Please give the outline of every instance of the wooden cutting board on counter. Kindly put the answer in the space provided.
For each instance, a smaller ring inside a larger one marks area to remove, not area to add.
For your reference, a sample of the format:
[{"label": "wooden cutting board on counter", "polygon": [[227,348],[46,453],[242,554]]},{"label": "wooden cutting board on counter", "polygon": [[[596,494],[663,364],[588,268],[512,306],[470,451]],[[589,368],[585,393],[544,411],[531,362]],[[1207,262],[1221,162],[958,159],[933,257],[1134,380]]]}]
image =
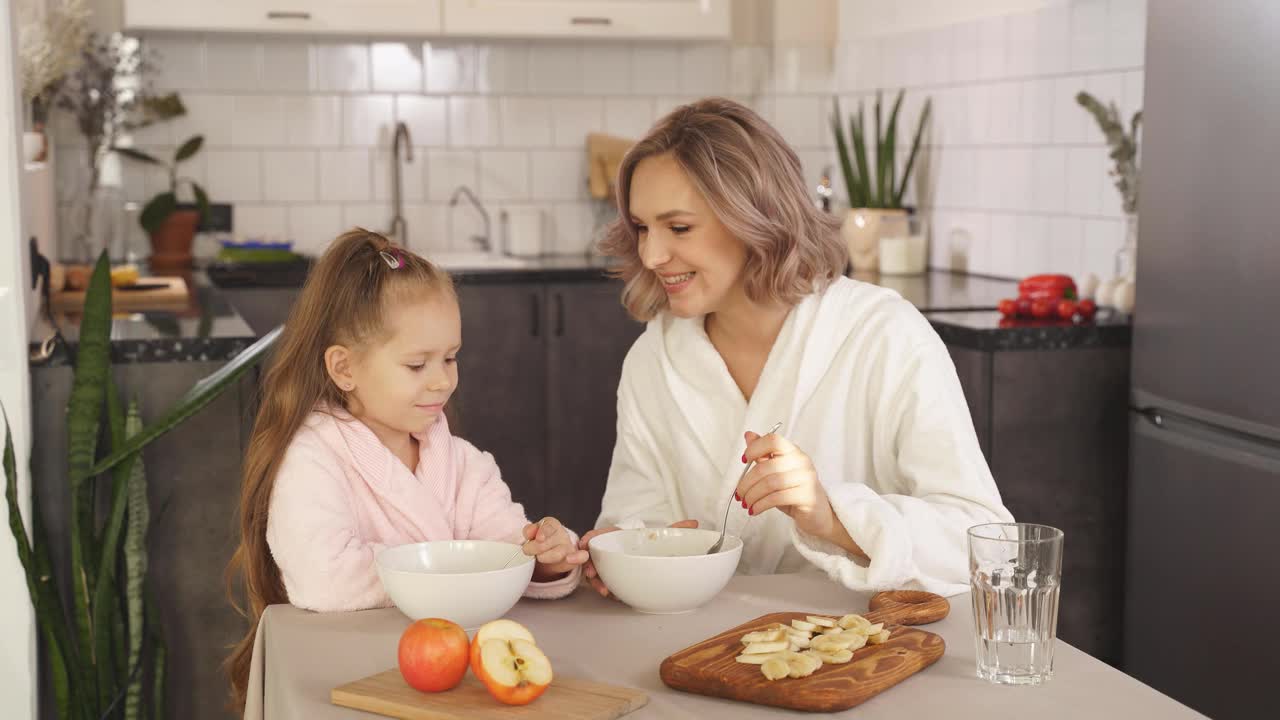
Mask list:
[{"label": "wooden cutting board on counter", "polygon": [[[186,283],[182,277],[171,277],[159,276],[142,278],[133,286],[112,287],[112,311],[132,311],[154,309],[182,309],[189,301],[189,291]],[[64,290],[50,294],[52,309],[60,312],[77,311],[83,308],[86,294],[85,290]]]},{"label": "wooden cutting board on counter", "polygon": [[647,704],[648,698],[645,693],[629,688],[557,676],[542,696],[525,706],[505,706],[491,696],[476,678],[468,674],[457,688],[439,693],[424,693],[407,686],[398,669],[393,669],[332,689],[331,704],[407,720],[495,720],[511,718],[538,718],[572,720],[614,720]]},{"label": "wooden cutting board on counter", "polygon": [[854,652],[852,660],[844,664],[825,664],[808,677],[769,680],[762,674],[760,666],[739,663],[735,659],[742,649],[741,636],[776,623],[790,624],[791,620],[825,613],[805,612],[781,612],[762,616],[671,655],[661,664],[660,675],[666,685],[677,690],[758,704],[812,712],[837,712],[853,707],[886,690],[933,664],[944,654],[945,644],[939,635],[907,626],[935,622],[949,614],[949,602],[936,594],[914,591],[891,591],[877,594],[870,603],[870,612],[862,613],[873,623],[883,623],[892,632],[887,642],[879,645],[868,645]]}]

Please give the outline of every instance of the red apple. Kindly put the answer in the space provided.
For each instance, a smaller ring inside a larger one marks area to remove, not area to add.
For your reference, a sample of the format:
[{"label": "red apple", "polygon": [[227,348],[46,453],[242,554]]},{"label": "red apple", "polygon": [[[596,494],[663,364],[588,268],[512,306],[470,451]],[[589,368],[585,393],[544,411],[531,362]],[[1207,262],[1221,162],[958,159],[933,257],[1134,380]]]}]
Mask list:
[{"label": "red apple", "polygon": [[471,644],[471,668],[491,695],[500,702],[510,705],[526,705],[543,694],[552,681],[553,675],[550,661],[537,646],[529,630],[515,621],[503,619],[487,623],[478,630]]},{"label": "red apple", "polygon": [[457,624],[445,619],[430,618],[417,621],[409,626],[402,635],[398,647],[398,661],[401,674],[411,687],[424,692],[438,692],[451,689],[459,684],[467,670],[469,644],[466,632]]}]

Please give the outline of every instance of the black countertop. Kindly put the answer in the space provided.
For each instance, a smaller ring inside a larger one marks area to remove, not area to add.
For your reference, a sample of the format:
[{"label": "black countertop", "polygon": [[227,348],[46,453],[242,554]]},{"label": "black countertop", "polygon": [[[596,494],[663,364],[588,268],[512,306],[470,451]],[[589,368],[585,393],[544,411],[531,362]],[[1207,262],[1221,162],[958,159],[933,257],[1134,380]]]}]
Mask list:
[{"label": "black countertop", "polygon": [[[1129,318],[1103,311],[1094,322],[1079,324],[1064,323],[1010,322],[993,309],[1001,298],[1016,296],[1016,281],[932,270],[921,276],[853,275],[855,279],[893,289],[921,310],[947,344],[981,351],[1054,350],[1088,347],[1128,347],[1131,337]],[[298,287],[306,274],[308,263],[273,266],[241,267],[214,264],[193,273],[188,282],[196,288],[194,301],[186,311],[145,311],[118,316],[111,327],[113,363],[184,361],[227,361],[259,337],[217,286],[231,288]],[[503,267],[447,268],[460,284],[601,282],[608,277],[609,264],[599,258],[578,256],[507,262]],[[66,343],[40,365],[66,364],[73,353],[78,328],[73,320],[63,320],[61,330]]]},{"label": "black countertop", "polygon": [[[210,283],[203,272],[195,271],[185,278],[192,291],[192,300],[185,309],[148,310],[118,313],[113,318],[110,333],[111,362],[115,364],[182,361],[189,362],[224,362],[233,358],[255,341],[258,337],[222,293]],[[61,338],[47,359],[38,359],[42,342],[31,343],[32,364],[36,366],[59,366],[71,363],[78,344],[80,326],[77,315],[61,315],[55,318]],[[45,318],[35,332],[36,337],[43,339],[52,335],[53,328]]]}]

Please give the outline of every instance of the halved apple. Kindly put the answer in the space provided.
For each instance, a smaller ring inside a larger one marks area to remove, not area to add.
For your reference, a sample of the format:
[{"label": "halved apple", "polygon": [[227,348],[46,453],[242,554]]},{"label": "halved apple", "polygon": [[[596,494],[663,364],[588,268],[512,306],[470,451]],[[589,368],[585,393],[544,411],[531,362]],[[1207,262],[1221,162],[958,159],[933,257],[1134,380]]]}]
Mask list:
[{"label": "halved apple", "polygon": [[530,631],[515,621],[503,619],[487,623],[478,630],[472,642],[471,655],[472,670],[493,697],[504,704],[513,705],[527,704],[543,694],[553,679],[551,663],[544,653],[538,648]]}]

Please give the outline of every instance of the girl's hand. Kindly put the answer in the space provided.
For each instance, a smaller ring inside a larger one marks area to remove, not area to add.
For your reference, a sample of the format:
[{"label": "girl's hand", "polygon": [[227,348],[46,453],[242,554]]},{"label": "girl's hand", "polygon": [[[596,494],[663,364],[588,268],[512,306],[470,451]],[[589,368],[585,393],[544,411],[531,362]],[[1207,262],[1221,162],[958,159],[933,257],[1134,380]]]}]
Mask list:
[{"label": "girl's hand", "polygon": [[538,522],[526,525],[523,530],[523,535],[526,541],[523,547],[524,554],[536,557],[536,562],[533,579],[538,582],[546,582],[560,578],[588,560],[590,554],[576,548],[569,533],[558,520],[552,517],[547,517]]},{"label": "girl's hand", "polygon": [[832,542],[859,556],[865,557],[836,515],[814,466],[808,455],[784,437],[775,433],[763,436],[748,431],[745,435],[747,446],[743,462],[756,461],[755,466],[744,476],[734,495],[753,516],[775,508],[790,516],[799,530]]},{"label": "girl's hand", "polygon": [[[591,586],[603,597],[608,597],[610,593],[607,587],[600,578],[592,562],[588,559],[584,568],[584,575]],[[617,526],[609,526],[604,528],[593,530],[585,534],[581,539],[578,546],[582,551],[587,551],[589,541],[596,536],[619,530]],[[671,524],[669,527],[676,528],[695,528],[699,525],[697,520],[683,520]]]}]

